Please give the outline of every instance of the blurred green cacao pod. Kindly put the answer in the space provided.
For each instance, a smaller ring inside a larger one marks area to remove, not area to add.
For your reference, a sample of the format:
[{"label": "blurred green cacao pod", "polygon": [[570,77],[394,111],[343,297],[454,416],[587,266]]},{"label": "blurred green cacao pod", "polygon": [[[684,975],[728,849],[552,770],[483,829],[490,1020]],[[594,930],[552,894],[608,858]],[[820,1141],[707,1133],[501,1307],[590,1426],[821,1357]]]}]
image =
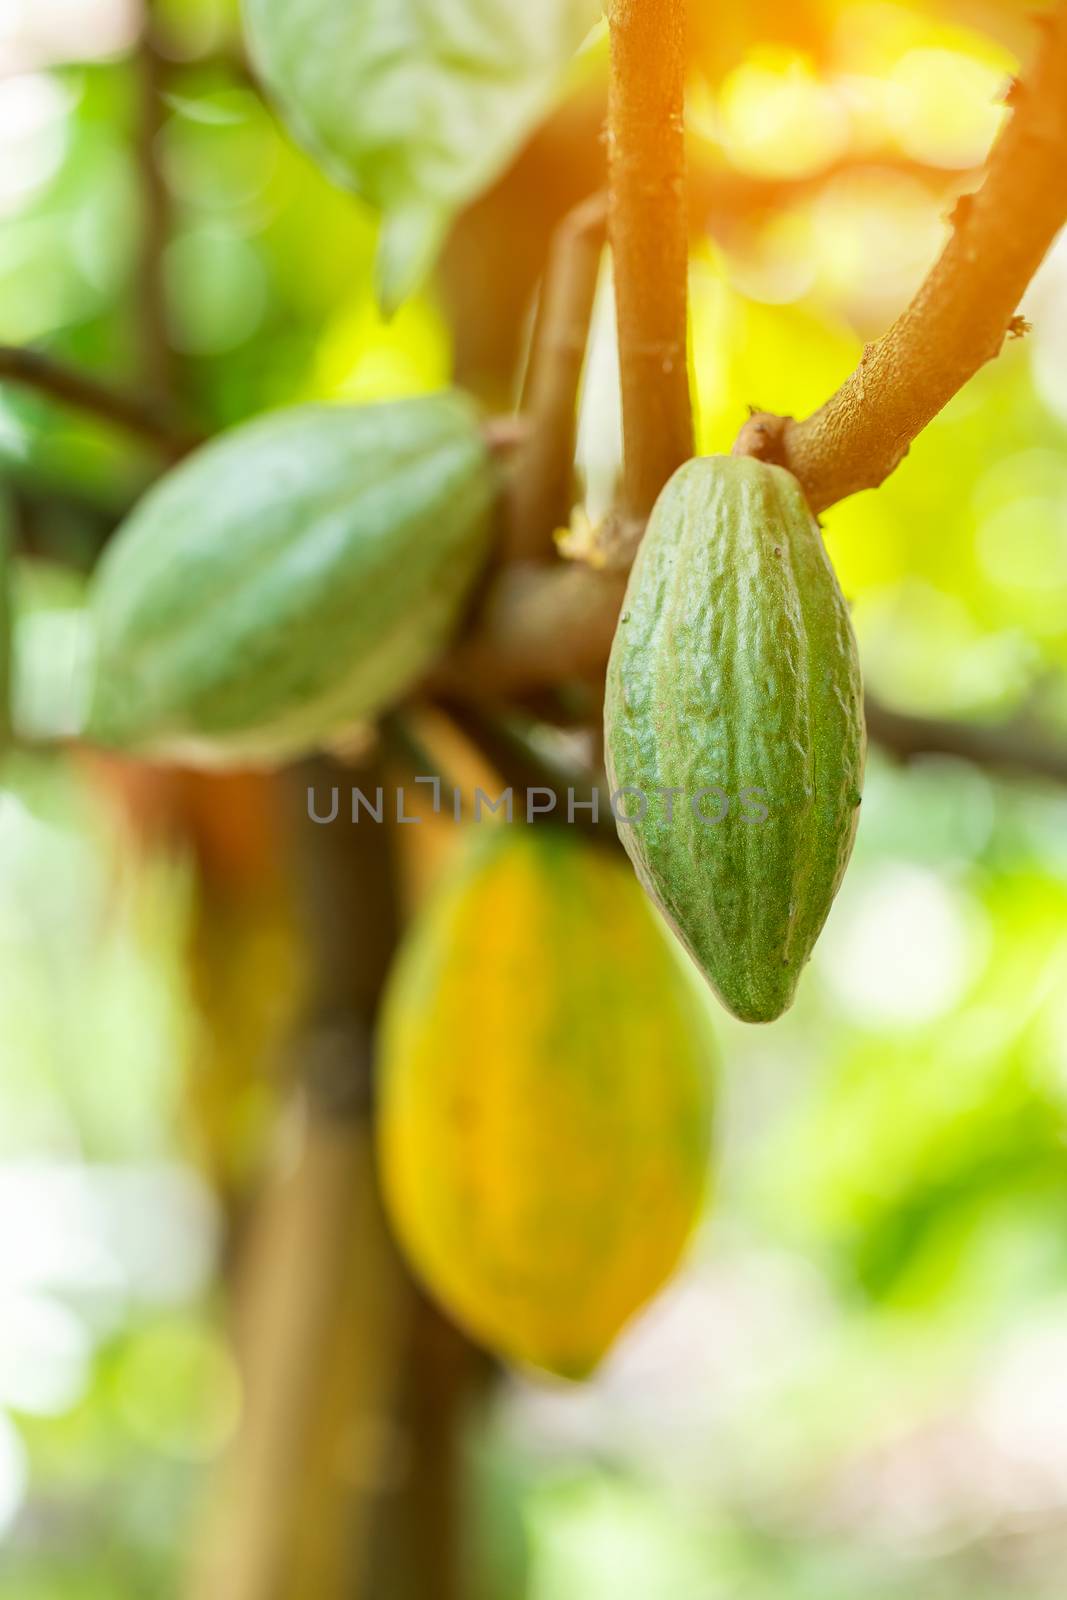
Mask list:
[{"label": "blurred green cacao pod", "polygon": [[632,572],[610,659],[606,700],[606,754],[613,789],[638,791],[617,800],[620,836],[643,882],[728,1008],[744,1021],[772,1021],[788,1007],[850,858],[860,802],[866,742],[859,665],[849,614],[814,520],[796,480],[784,469],[749,458],[708,457],[688,462],[671,478],[654,509]]},{"label": "blurred green cacao pod", "polygon": [[488,549],[496,476],[473,409],[459,394],[443,394],[375,406],[309,406],[279,411],[234,430],[179,465],[145,496],[109,545],[89,589],[96,661],[86,736],[95,742],[201,765],[270,764],[304,754],[377,712],[412,686],[441,649],[457,622]]}]

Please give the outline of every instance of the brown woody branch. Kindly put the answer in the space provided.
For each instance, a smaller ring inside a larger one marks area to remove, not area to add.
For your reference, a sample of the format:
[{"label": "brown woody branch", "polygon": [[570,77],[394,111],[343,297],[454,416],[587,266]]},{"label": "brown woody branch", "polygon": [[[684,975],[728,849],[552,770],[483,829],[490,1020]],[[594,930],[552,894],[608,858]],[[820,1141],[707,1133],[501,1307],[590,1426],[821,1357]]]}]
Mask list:
[{"label": "brown woody branch", "polygon": [[925,189],[932,199],[957,195],[962,189],[981,180],[981,168],[969,172],[939,167],[888,150],[874,151],[847,152],[816,171],[796,176],[774,177],[743,172],[703,152],[690,153],[688,195],[690,238],[697,241],[709,234],[727,242],[754,219],[776,215],[784,209],[809,201],[835,182],[851,175],[895,176],[905,178]]},{"label": "brown woody branch", "polygon": [[683,110],[686,57],[686,0],[615,0],[609,9],[611,68],[609,96],[610,207],[609,222],[616,299],[625,456],[623,517],[645,520],[666,480],[694,451],[687,350],[687,287],[688,257]]},{"label": "brown woody branch", "polygon": [[473,631],[435,669],[428,688],[477,700],[498,700],[528,690],[601,673],[609,650],[626,583],[626,574],[602,572],[577,562],[548,566],[528,562],[507,564],[490,583]]},{"label": "brown woody branch", "polygon": [[1067,216],[1067,5],[1062,1],[1043,23],[1044,36],[1032,76],[1026,84],[1015,83],[1009,96],[1012,112],[990,155],[984,183],[975,194],[962,196],[953,213],[951,238],[913,301],[883,337],[865,350],[860,366],[820,410],[802,421],[757,412],[742,429],[734,450],[777,462],[795,473],[816,513],[859,490],[878,486],[899,465],[914,438],[983,364],[998,354],[1007,336],[1024,330],[1014,312],[1028,284]]},{"label": "brown woody branch", "polygon": [[[868,738],[889,754],[905,762],[924,756],[948,756],[963,760],[992,773],[1042,779],[1067,786],[1067,739],[1058,739],[1022,718],[987,724],[920,716],[894,711],[869,694],[864,701]],[[589,773],[560,765],[554,768],[540,753],[533,754],[496,714],[506,707],[506,695],[500,694],[487,706],[469,700],[444,703],[450,717],[476,741],[501,772],[518,785],[536,783],[563,790],[569,786],[586,799],[593,781]]]},{"label": "brown woody branch", "polygon": [[946,755],[960,758],[986,769],[1046,779],[1067,785],[1067,741],[1057,741],[1044,736],[1021,720],[992,724],[969,723],[909,715],[891,710],[869,695],[866,701],[867,735],[884,749],[905,760],[924,755]]},{"label": "brown woody branch", "polygon": [[378,1190],[370,1125],[375,1015],[400,927],[392,831],[309,823],[306,791],[354,781],[372,790],[384,775],[372,762],[353,774],[320,760],[296,769],[282,783],[293,906],[308,958],[304,1023],[291,1047],[294,1084],[242,1255],[234,1321],[244,1394],[240,1427],[220,1463],[185,1591],[188,1600],[274,1600],[283,1595],[332,1596],[373,1591],[367,1579],[390,1447],[394,1450],[405,1356],[415,1314],[415,1296],[387,1227]]},{"label": "brown woody branch", "polygon": [[187,453],[201,442],[198,436],[182,427],[175,419],[169,406],[150,396],[120,389],[70,367],[35,349],[0,345],[0,383],[7,381],[32,389],[65,405],[91,413],[151,443],[169,457],[176,458]]},{"label": "brown woody branch", "polygon": [[[869,693],[864,700],[868,738],[890,755],[906,762],[924,756],[947,756],[966,761],[990,773],[1036,779],[1067,785],[1067,741],[1021,717],[990,723],[968,722],[895,712]],[[563,793],[569,787],[586,800],[596,780],[590,770],[551,761],[513,728],[506,691],[479,702],[470,699],[439,702],[455,723],[476,742],[499,772],[518,787],[540,783]],[[550,723],[558,723],[557,707],[551,706],[543,714]]]}]

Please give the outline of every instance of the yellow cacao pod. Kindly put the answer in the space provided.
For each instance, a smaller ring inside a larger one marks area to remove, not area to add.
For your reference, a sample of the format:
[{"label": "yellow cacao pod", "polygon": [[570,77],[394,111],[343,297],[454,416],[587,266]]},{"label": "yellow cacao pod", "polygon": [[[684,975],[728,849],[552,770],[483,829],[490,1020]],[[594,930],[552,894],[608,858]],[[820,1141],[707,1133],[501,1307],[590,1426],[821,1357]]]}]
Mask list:
[{"label": "yellow cacao pod", "polygon": [[474,831],[457,869],[421,915],[399,954],[385,997],[380,1040],[379,1150],[384,1192],[395,1230],[417,1273],[449,1312],[472,1336],[510,1360],[576,1379],[595,1368],[625,1323],[670,1277],[701,1210],[710,1155],[713,1053],[706,1001],[622,858],[565,830],[499,826]]}]

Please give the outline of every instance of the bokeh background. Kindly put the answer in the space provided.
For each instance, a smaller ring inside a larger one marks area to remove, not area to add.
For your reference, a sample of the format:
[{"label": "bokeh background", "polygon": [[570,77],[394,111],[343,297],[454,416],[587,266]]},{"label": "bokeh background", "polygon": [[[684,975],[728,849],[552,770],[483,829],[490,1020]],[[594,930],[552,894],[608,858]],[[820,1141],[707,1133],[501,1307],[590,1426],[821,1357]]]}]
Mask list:
[{"label": "bokeh background", "polygon": [[[479,1600],[899,1600],[1053,1600],[1067,1562],[1067,788],[946,754],[902,761],[874,746],[855,859],[792,1013],[768,1030],[717,1019],[723,1062],[715,1201],[683,1273],[583,1389],[482,1373],[457,1429],[465,1593]],[[153,774],[67,748],[11,753],[0,797],[0,1595],[6,1600],[113,1600],[190,1594],[189,1560],[248,1405],[246,1374],[231,1335],[235,1261],[268,1166],[293,1132],[283,1063],[306,959],[286,892],[271,782]],[[438,277],[387,323],[372,299],[376,217],[325,179],[283,134],[249,73],[229,0],[166,0],[156,8],[157,52],[147,68],[136,0],[4,0],[0,12],[0,344],[35,344],[102,377],[139,384],[139,287],[154,202],[170,355],[166,382],[191,426],[210,431],[282,402],[390,397],[441,387],[455,370],[494,407],[514,402],[514,358],[542,239],[560,210],[596,183],[604,45],[591,40],[552,119],[497,190],[460,221]],[[727,450],[749,404],[799,416],[824,400],[917,288],[1003,117],[1002,90],[1034,45],[1026,6],[981,0],[731,6],[692,1],[693,351],[702,447]],[[1067,747],[1067,250],[1061,240],[1026,297],[1030,334],[1008,346],[924,433],[892,480],[824,518],[874,694],[897,712],[1001,728],[1035,750]],[[104,422],[0,382],[0,508],[18,552],[15,593],[20,643],[68,678],[78,647],[68,624],[99,546],[160,464],[159,452]],[[619,452],[609,283],[604,281],[587,368],[579,452],[592,507],[606,503]],[[428,1438],[415,1421],[375,1416],[350,1447],[347,1493],[385,1503]],[[25,723],[54,721],[48,679],[16,684]],[[406,863],[413,894],[451,844],[438,833]],[[162,190],[146,209],[145,148]]]}]

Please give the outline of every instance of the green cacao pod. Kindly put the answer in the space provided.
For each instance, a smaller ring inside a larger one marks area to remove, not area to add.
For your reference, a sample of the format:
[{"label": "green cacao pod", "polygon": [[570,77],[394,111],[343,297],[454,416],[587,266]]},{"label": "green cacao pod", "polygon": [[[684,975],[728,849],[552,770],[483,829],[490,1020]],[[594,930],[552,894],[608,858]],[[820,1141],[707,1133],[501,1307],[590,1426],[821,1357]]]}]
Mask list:
[{"label": "green cacao pod", "polygon": [[574,1379],[596,1366],[622,1327],[669,1277],[701,1211],[709,1161],[714,1051],[706,1000],[622,858],[578,838],[573,830],[500,826],[474,829],[453,871],[416,922],[391,974],[383,1009],[379,1057],[378,1142],[385,1197],[400,1240],[425,1283],[472,1335],[507,1357]]},{"label": "green cacao pod", "polygon": [[381,709],[412,686],[440,650],[456,623],[488,549],[496,478],[474,411],[459,394],[443,394],[375,406],[307,406],[280,411],[233,430],[176,467],[140,502],[105,552],[89,591],[97,663],[85,736],[97,742],[200,765],[272,763],[304,754]]},{"label": "green cacao pod", "polygon": [[772,1021],[788,1007],[843,875],[852,848],[862,788],[865,742],[860,671],[848,610],[801,487],[788,471],[750,458],[713,457],[691,460],[672,477],[654,508],[632,572],[610,658],[606,699],[606,748],[611,786],[639,792],[617,798],[618,831],[641,879],[728,1008],[744,1021]]}]

